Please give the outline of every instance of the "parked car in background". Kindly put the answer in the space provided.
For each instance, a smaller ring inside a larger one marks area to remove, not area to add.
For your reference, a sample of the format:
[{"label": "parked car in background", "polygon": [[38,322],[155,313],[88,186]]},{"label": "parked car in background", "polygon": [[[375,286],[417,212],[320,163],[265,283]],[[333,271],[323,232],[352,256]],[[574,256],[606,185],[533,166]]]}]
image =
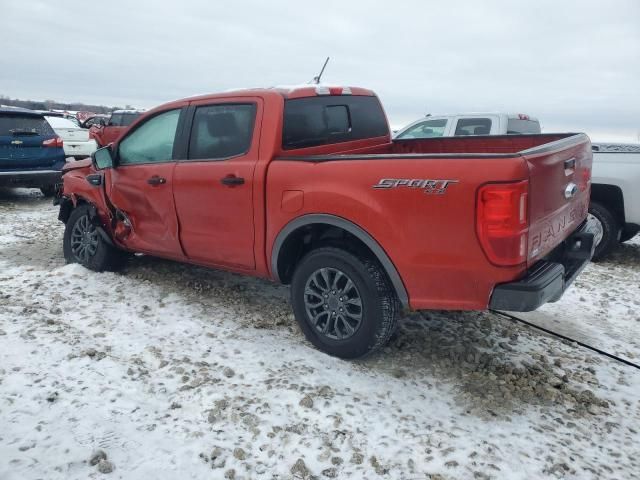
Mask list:
[{"label": "parked car in background", "polygon": [[63,140],[55,132],[43,115],[34,111],[15,107],[1,107],[0,112],[0,186],[7,187],[18,187],[39,188],[45,196],[49,196],[55,194],[55,186],[60,180],[62,167],[65,163],[65,156],[63,148]]},{"label": "parked car in background", "polygon": [[59,217],[66,225],[63,243],[65,259],[98,271],[117,268],[126,252],[136,252],[268,278],[291,285],[291,302],[295,316],[307,338],[321,350],[343,358],[361,357],[385,345],[392,334],[401,309],[500,310],[528,311],[558,299],[589,261],[601,234],[595,221],[587,218],[592,157],[589,139],[585,134],[547,134],[392,141],[383,108],[373,91],[358,88],[306,85],[298,87],[234,91],[174,101],[148,112],[110,146],[95,151],[92,161],[71,162],[65,167]]},{"label": "parked car in background", "polygon": [[593,168],[590,212],[601,222],[604,233],[603,238],[594,255],[595,260],[601,259],[611,252],[619,243],[632,239],[640,230],[640,144],[625,144],[597,143],[592,145],[593,155]]},{"label": "parked car in background", "polygon": [[90,129],[90,137],[94,139],[100,147],[107,145],[115,141],[143,112],[138,110],[115,110],[110,116],[105,125],[94,123]]},{"label": "parked car in background", "polygon": [[101,125],[103,126],[107,124],[110,115],[98,114],[93,114],[86,117],[80,121],[80,126],[83,128],[90,129],[94,125]]},{"label": "parked car in background", "polygon": [[67,120],[73,123],[77,127],[81,126],[79,122],[75,115],[70,113],[66,112],[51,110],[34,110],[39,113],[40,113],[46,117],[53,117],[62,118]]},{"label": "parked car in background", "polygon": [[429,115],[414,122],[401,129],[393,137],[397,139],[413,139],[460,136],[488,135],[531,134],[541,133],[540,123],[537,119],[524,114],[488,113],[467,113],[467,114]]},{"label": "parked car in background", "polygon": [[97,145],[94,139],[89,138],[89,130],[81,128],[66,118],[54,117],[46,115],[45,117],[54,130],[57,135],[62,138],[64,147],[65,156],[69,158],[71,157],[77,159],[88,157],[97,149]]}]

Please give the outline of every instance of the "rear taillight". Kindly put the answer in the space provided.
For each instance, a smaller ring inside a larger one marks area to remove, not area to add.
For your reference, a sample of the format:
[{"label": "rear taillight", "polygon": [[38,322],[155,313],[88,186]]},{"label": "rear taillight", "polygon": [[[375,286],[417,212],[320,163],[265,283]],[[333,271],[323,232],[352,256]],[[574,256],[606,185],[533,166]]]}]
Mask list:
[{"label": "rear taillight", "polygon": [[63,142],[62,138],[58,137],[57,137],[49,139],[43,141],[42,146],[47,147],[57,147],[62,148],[63,146]]},{"label": "rear taillight", "polygon": [[524,263],[527,259],[528,215],[528,180],[515,183],[487,184],[478,189],[476,228],[480,243],[487,257],[492,263],[502,266],[512,266]]}]

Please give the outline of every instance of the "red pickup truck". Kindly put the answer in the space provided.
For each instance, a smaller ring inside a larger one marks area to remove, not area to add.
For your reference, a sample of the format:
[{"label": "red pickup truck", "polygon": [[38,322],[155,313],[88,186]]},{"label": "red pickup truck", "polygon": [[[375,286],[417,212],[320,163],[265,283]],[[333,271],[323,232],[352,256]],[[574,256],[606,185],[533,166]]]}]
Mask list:
[{"label": "red pickup truck", "polygon": [[74,162],[66,166],[59,218],[65,223],[64,258],[98,271],[118,268],[125,252],[136,252],[268,278],[290,285],[293,311],[305,335],[317,348],[346,359],[363,356],[386,344],[401,309],[480,310],[490,308],[525,312],[558,298],[590,259],[600,234],[596,222],[587,221],[592,156],[589,139],[584,134],[550,134],[466,137],[392,141],[384,112],[375,93],[365,89],[309,85],[301,87],[245,90],[190,98],[165,104],[141,116],[115,144],[96,151],[91,161]]},{"label": "red pickup truck", "polygon": [[143,112],[135,110],[114,110],[107,120],[99,118],[91,124],[89,131],[89,136],[96,141],[99,147],[108,145],[116,140]]}]

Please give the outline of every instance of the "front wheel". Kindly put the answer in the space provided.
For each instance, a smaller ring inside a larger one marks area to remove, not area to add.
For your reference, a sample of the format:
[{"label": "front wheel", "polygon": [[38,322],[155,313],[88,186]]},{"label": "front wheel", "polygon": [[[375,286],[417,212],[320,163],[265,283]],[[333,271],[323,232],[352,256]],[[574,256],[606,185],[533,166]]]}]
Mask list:
[{"label": "front wheel", "polygon": [[365,356],[384,346],[388,341],[396,326],[398,304],[394,293],[384,272],[377,262],[363,256],[355,255],[339,248],[325,247],[311,251],[300,261],[293,276],[291,290],[292,303],[296,319],[308,340],[319,349],[333,356],[351,359]]},{"label": "front wheel", "polygon": [[67,263],[78,263],[94,271],[113,271],[121,267],[124,259],[124,253],[110,245],[101,235],[96,226],[92,222],[89,213],[89,207],[84,205],[77,208],[71,213],[65,227],[63,246],[64,255]]}]

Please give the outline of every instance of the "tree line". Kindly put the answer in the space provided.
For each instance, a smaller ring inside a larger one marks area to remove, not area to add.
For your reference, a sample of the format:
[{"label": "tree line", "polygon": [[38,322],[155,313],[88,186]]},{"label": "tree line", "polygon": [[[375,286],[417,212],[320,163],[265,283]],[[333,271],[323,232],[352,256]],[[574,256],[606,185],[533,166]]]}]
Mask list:
[{"label": "tree line", "polygon": [[[68,103],[58,102],[54,100],[43,100],[45,101],[29,100],[13,99],[7,96],[0,95],[0,105],[14,106],[34,110],[56,110],[79,111],[88,111],[96,113],[107,114],[114,110],[121,109],[124,107],[112,107],[101,105],[91,105],[78,102],[79,103]],[[124,108],[129,109],[134,108],[128,104]]]}]

